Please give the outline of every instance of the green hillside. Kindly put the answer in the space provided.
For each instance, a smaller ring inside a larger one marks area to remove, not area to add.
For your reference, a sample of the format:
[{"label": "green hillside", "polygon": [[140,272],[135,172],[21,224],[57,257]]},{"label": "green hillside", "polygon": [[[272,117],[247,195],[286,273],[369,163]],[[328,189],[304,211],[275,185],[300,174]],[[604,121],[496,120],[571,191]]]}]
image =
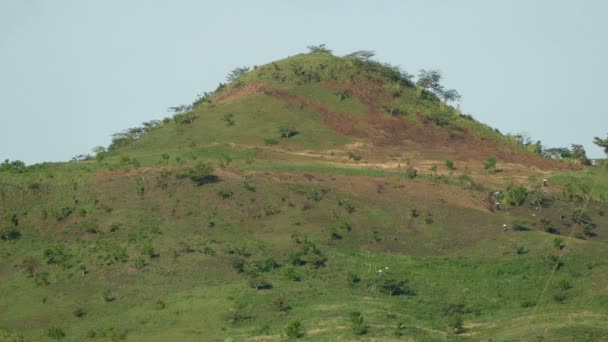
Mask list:
[{"label": "green hillside", "polygon": [[269,341],[293,339],[331,341],[461,341],[601,341],[608,340],[608,235],[608,171],[603,165],[593,168],[541,156],[533,145],[502,134],[466,115],[401,69],[369,59],[363,54],[338,58],[323,50],[233,72],[230,82],[200,96],[193,104],[174,108],[174,116],[115,134],[111,146],[81,160],[25,166],[8,160],[0,168],[0,341]]}]

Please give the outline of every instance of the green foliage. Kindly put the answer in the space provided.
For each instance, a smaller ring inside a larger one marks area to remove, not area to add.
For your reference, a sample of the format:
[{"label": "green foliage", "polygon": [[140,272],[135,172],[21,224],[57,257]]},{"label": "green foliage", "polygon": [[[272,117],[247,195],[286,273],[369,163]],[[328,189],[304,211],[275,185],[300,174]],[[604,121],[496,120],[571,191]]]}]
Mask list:
[{"label": "green foliage", "polygon": [[445,164],[447,168],[451,170],[455,170],[454,162],[453,161],[448,159],[448,160],[445,161]]},{"label": "green foliage", "polygon": [[279,129],[280,137],[283,138],[287,138],[287,139],[299,134],[299,133],[296,128],[295,124],[291,123],[286,123],[282,125],[281,125]]},{"label": "green foliage", "polygon": [[486,170],[495,168],[497,162],[496,157],[492,156],[493,157],[489,157],[483,164],[485,170],[486,168]]},{"label": "green foliage", "polygon": [[356,273],[352,272],[348,272],[347,277],[347,282],[349,287],[353,287],[360,283],[361,279]]},{"label": "green foliage", "polygon": [[285,277],[289,280],[298,282],[302,280],[302,276],[300,272],[296,269],[293,267],[289,267],[285,269]]},{"label": "green foliage", "polygon": [[398,296],[403,295],[408,296],[412,296],[416,295],[416,291],[409,287],[407,280],[399,280],[394,276],[390,274],[385,274],[380,278],[379,285],[380,291],[391,296]]},{"label": "green foliage", "polygon": [[222,188],[217,191],[218,196],[219,196],[223,199],[227,199],[231,197],[232,197],[233,193],[231,190]]},{"label": "green foliage", "polygon": [[218,178],[212,174],[214,170],[212,166],[203,162],[199,162],[191,167],[184,169],[180,170],[176,175],[178,179],[182,179],[187,178],[191,179],[196,185],[200,186],[209,183],[215,182]]},{"label": "green foliage", "polygon": [[517,186],[512,184],[507,187],[504,196],[504,201],[509,205],[513,206],[518,207],[524,204],[528,195],[528,192],[526,188],[522,186]]},{"label": "green foliage", "polygon": [[81,307],[79,307],[73,311],[73,315],[77,318],[81,318],[85,316],[87,313],[85,308]]},{"label": "green foliage", "polygon": [[19,229],[17,227],[13,226],[2,226],[4,227],[0,227],[0,240],[6,241],[10,241],[17,240],[21,237],[21,233]]},{"label": "green foliage", "polygon": [[72,265],[70,263],[72,256],[66,249],[65,245],[61,244],[54,245],[56,246],[48,248],[44,251],[44,256],[47,260],[47,264],[54,265],[62,266],[64,268],[68,268]]},{"label": "green foliage", "polygon": [[368,326],[365,324],[364,319],[360,312],[356,311],[358,312],[353,312],[350,314],[350,318],[352,325],[352,329],[356,336],[357,335],[363,335],[367,333],[368,331]]},{"label": "green foliage", "polygon": [[302,324],[300,320],[296,320],[292,321],[286,326],[285,331],[286,335],[291,338],[299,338],[303,336],[304,334],[304,330]]},{"label": "green foliage", "polygon": [[525,220],[517,219],[513,219],[511,223],[512,225],[512,229],[515,231],[522,231],[529,230],[527,222],[523,221]]},{"label": "green foliage", "polygon": [[226,126],[233,126],[235,125],[234,114],[230,113],[226,113],[222,118],[222,122],[223,120],[226,124]]},{"label": "green foliage", "polygon": [[290,307],[286,302],[286,297],[284,294],[280,294],[273,300],[273,304],[276,309],[281,312],[287,312],[290,308]]},{"label": "green foliage", "polygon": [[58,327],[52,327],[47,330],[47,336],[52,339],[56,340],[60,340],[64,338],[66,335],[63,329],[62,329]]}]

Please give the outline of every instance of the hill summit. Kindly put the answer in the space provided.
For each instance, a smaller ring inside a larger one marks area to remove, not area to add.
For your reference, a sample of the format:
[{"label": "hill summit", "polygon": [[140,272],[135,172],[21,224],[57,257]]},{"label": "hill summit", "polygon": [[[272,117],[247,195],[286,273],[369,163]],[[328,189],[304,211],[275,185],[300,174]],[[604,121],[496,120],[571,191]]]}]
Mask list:
[{"label": "hill summit", "polygon": [[337,57],[321,46],[309,53],[291,57],[261,66],[237,68],[230,73],[227,84],[221,83],[215,91],[201,95],[191,104],[172,107],[174,116],[161,122],[145,123],[144,127],[131,129],[116,135],[109,150],[114,153],[150,153],[180,146],[209,146],[215,144],[264,148],[273,144],[277,148],[307,152],[333,152],[333,156],[340,155],[366,155],[368,161],[381,162],[396,152],[405,154],[404,160],[445,160],[482,161],[492,157],[504,162],[538,167],[543,169],[554,168],[559,165],[542,157],[537,146],[528,142],[524,142],[481,123],[450,104],[461,97],[454,89],[446,89],[440,84],[441,76],[440,72],[422,70],[415,83],[414,76],[396,66],[372,60],[373,52],[359,51],[343,57]]}]

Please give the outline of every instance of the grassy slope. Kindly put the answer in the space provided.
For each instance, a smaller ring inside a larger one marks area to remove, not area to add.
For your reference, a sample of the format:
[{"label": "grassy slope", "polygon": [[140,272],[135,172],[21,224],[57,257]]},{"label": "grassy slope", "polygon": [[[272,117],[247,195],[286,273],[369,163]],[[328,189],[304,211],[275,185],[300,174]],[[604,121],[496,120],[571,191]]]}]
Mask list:
[{"label": "grassy slope", "polygon": [[[363,339],[395,340],[397,327],[402,339],[429,340],[531,340],[542,337],[547,340],[607,339],[608,265],[600,256],[607,254],[608,223],[602,214],[601,191],[608,183],[604,169],[555,175],[550,182],[573,183],[570,177],[580,178],[594,189],[593,202],[573,204],[559,188],[549,188],[555,203],[539,211],[528,203],[494,213],[485,208],[485,195],[495,187],[472,186],[465,170],[440,170],[445,176],[405,177],[403,168],[386,170],[337,162],[329,152],[311,156],[297,152],[341,150],[360,140],[337,133],[321,123],[321,113],[260,94],[195,107],[197,118],[190,126],[169,123],[125,147],[109,153],[103,162],[76,162],[32,167],[24,173],[0,172],[0,228],[19,230],[20,238],[0,243],[0,327],[0,339],[21,334],[28,341],[48,340],[47,329],[58,326],[66,332],[65,340],[82,341],[94,331],[96,339],[169,340],[282,339],[287,323],[301,319],[307,340],[357,340],[351,328],[349,313],[360,310],[369,328]],[[308,83],[287,70],[289,63],[300,63],[306,68],[326,63],[322,76],[349,79],[353,63],[325,55],[296,56],[277,63],[281,73],[271,64],[244,76],[244,83],[266,81],[270,88],[285,90],[335,111],[358,117],[365,116],[366,107],[354,96],[338,103],[333,84]],[[271,289],[257,290],[248,286],[248,275],[234,271],[233,261],[242,258],[249,264],[271,257],[281,266],[260,274],[273,284]],[[598,227],[593,239],[575,239],[560,216],[583,204]],[[290,255],[303,247],[294,241],[305,236],[316,245],[327,259],[324,267],[290,265]],[[175,175],[202,160],[215,165],[219,182],[198,186]],[[379,291],[376,270],[389,266],[388,274],[407,281],[415,295],[391,296]],[[400,98],[402,111],[439,109],[439,103],[418,100],[415,89],[405,87]],[[264,146],[263,138],[277,138],[279,124],[294,121],[301,133],[274,146]],[[539,219],[548,217],[563,236],[563,249],[553,247],[555,235],[544,232]],[[48,284],[41,284],[25,270],[23,263],[27,258],[37,259],[36,274],[48,273]],[[530,230],[501,232],[500,226],[517,218],[526,220]],[[491,184],[504,184],[515,179],[499,174],[473,174],[473,179],[497,179]],[[60,265],[48,264],[47,248],[64,248]],[[282,293],[290,309],[280,313],[272,302]],[[449,325],[459,316],[464,322],[464,331],[457,335]],[[345,221],[352,230],[336,229],[341,238],[331,238],[329,226],[337,227]],[[554,274],[551,255],[558,256],[564,264]],[[221,117],[232,112],[236,125],[228,127]],[[285,275],[292,268],[303,279],[294,282]],[[350,286],[347,279],[352,271],[362,280]],[[475,124],[479,134],[495,137],[493,132]],[[561,280],[569,281],[571,288],[563,291],[558,288]],[[79,318],[72,313],[81,306],[87,314]],[[389,152],[380,152],[376,159],[390,159]],[[535,307],[522,307],[522,303],[539,300]],[[69,215],[61,219],[61,208],[72,209]],[[553,298],[565,291],[563,304]],[[412,218],[411,209],[416,208],[420,215]],[[579,194],[580,185],[571,190]]]}]

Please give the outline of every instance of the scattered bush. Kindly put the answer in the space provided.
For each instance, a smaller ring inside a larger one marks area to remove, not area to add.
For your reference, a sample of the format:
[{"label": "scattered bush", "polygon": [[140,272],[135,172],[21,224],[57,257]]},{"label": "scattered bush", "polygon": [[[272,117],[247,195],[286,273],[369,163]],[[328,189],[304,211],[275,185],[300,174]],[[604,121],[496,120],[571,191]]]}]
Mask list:
[{"label": "scattered bush", "polygon": [[63,329],[62,329],[58,327],[52,327],[47,330],[47,336],[52,339],[59,340],[63,339],[66,335]]},{"label": "scattered bush", "polygon": [[290,307],[289,306],[286,302],[286,298],[284,294],[279,294],[273,301],[273,303],[276,309],[281,312],[285,312],[289,310]]},{"label": "scattered bush", "polygon": [[406,280],[398,280],[392,276],[384,274],[379,282],[379,287],[382,292],[390,296],[394,296],[403,295],[412,296],[417,293],[407,285],[408,281]]},{"label": "scattered bush", "polygon": [[455,170],[454,162],[453,161],[448,159],[448,160],[445,161],[445,164],[447,168],[451,170]]},{"label": "scattered bush", "polygon": [[303,336],[303,327],[300,320],[295,320],[291,322],[290,322],[285,329],[285,332],[288,337],[293,338],[299,338]]},{"label": "scattered bush", "polygon": [[154,307],[157,310],[164,310],[166,307],[167,306],[165,302],[164,301],[159,299],[155,302]]},{"label": "scattered bush", "polygon": [[513,220],[512,221],[512,229],[515,231],[525,231],[530,229],[527,227],[527,223],[524,221],[519,219],[515,219]]},{"label": "scattered bush", "polygon": [[230,113],[226,113],[222,118],[222,121],[226,122],[226,126],[234,126],[235,124],[234,118],[234,114]]},{"label": "scattered bush", "polygon": [[367,333],[368,331],[368,326],[364,324],[364,319],[360,312],[352,312],[350,315],[351,322],[352,324],[352,328],[353,332],[357,335],[363,335]]},{"label": "scattered bush", "polygon": [[188,178],[192,180],[196,185],[200,186],[209,183],[215,182],[217,179],[217,177],[211,174],[214,170],[212,166],[202,162],[198,162],[195,166],[182,170],[175,175],[179,179]]},{"label": "scattered bush", "polygon": [[357,274],[353,272],[349,272],[347,275],[347,282],[349,287],[353,287],[360,283],[361,279]]},{"label": "scattered bush", "polygon": [[248,279],[248,284],[251,288],[255,288],[256,290],[267,289],[271,289],[272,287],[272,283],[266,279],[259,275],[250,275]]},{"label": "scattered bush", "polygon": [[359,154],[355,152],[349,151],[347,154],[348,158],[353,160],[356,161],[360,161],[362,158],[363,157]]},{"label": "scattered bush", "polygon": [[83,307],[79,307],[72,312],[75,317],[80,318],[86,315],[87,312],[86,311]]},{"label": "scattered bush", "polygon": [[504,195],[504,201],[509,205],[517,207],[521,206],[525,202],[528,195],[528,192],[526,188],[522,186],[516,186],[511,184],[507,188]]},{"label": "scattered bush", "polygon": [[0,227],[0,240],[9,241],[18,240],[21,236],[21,234],[18,228],[14,226],[12,227],[8,226],[10,227]]},{"label": "scattered bush", "polygon": [[224,189],[222,188],[217,191],[218,196],[219,196],[223,199],[227,199],[231,197],[233,194],[233,192],[232,191],[228,189]]},{"label": "scattered bush", "polygon": [[496,157],[492,156],[493,157],[490,157],[483,163],[484,169],[488,170],[491,169],[495,168],[497,160],[496,161]]},{"label": "scattered bush", "polygon": [[285,138],[290,138],[298,134],[299,133],[293,123],[287,123],[282,125],[281,125],[279,129],[280,137]]},{"label": "scattered bush", "polygon": [[298,270],[292,267],[288,267],[285,271],[285,277],[290,280],[293,281],[301,281],[302,279],[302,277]]}]

